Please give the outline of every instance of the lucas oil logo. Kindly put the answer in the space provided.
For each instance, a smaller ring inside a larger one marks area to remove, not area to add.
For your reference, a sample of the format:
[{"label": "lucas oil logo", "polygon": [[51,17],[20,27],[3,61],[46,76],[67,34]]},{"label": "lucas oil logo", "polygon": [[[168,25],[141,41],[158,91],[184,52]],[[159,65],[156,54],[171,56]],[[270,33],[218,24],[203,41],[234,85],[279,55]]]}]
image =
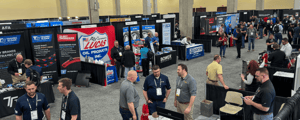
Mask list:
[{"label": "lucas oil logo", "polygon": [[79,38],[80,44],[80,52],[83,57],[91,57],[95,59],[93,60],[101,60],[108,52],[108,37],[106,33],[102,33],[101,35],[98,31],[95,31],[95,32],[89,35],[83,35]]},{"label": "lucas oil logo", "polygon": [[193,48],[190,49],[190,54],[192,54],[202,52],[203,47],[201,46]]}]

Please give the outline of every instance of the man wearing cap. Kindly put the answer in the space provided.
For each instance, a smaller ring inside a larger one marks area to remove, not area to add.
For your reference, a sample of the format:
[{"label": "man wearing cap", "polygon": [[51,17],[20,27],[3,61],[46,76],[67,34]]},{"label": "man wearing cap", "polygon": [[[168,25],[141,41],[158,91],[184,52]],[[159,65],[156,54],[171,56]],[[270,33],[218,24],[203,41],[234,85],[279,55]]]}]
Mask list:
[{"label": "man wearing cap", "polygon": [[171,91],[171,87],[169,82],[168,77],[160,73],[160,69],[158,65],[154,65],[152,68],[153,74],[149,75],[146,79],[144,83],[143,90],[143,94],[147,103],[148,103],[149,113],[151,116],[155,111],[156,113],[156,107],[166,108],[165,107],[165,105],[167,101],[169,95]]}]

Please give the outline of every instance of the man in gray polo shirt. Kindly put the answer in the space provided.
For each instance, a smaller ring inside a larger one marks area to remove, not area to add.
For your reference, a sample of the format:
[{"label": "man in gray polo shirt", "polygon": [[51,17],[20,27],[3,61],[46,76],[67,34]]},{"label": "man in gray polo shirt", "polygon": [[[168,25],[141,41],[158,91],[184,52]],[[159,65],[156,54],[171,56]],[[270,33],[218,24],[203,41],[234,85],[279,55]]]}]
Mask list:
[{"label": "man in gray polo shirt", "polygon": [[135,88],[133,83],[136,81],[137,77],[137,72],[133,71],[135,70],[130,70],[132,71],[129,71],[127,76],[127,80],[126,80],[121,83],[120,92],[120,99],[119,103],[120,107],[119,110],[121,115],[123,119],[124,120],[128,120],[131,118],[134,120],[138,120],[138,117],[137,108],[139,105],[139,100],[140,98],[136,89]]},{"label": "man in gray polo shirt", "polygon": [[254,51],[254,46],[255,40],[258,36],[258,32],[257,32],[256,28],[252,27],[254,26],[252,25],[251,24],[247,30],[245,37],[245,41],[246,40],[248,35],[248,52],[250,52],[251,48],[251,42],[252,44],[252,51]]},{"label": "man in gray polo shirt", "polygon": [[178,66],[177,70],[178,76],[176,82],[176,86],[174,106],[177,107],[177,112],[184,114],[184,116],[185,120],[193,120],[193,112],[194,104],[193,104],[196,97],[197,85],[196,81],[195,80],[191,75],[187,73],[188,70],[186,65],[182,64],[178,64]]}]

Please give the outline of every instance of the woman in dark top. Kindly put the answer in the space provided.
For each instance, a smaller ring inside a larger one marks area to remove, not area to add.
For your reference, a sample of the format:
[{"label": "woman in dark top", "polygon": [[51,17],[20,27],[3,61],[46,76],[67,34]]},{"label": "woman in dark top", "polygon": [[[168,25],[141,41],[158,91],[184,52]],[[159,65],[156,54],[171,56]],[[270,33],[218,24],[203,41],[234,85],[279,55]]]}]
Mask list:
[{"label": "woman in dark top", "polygon": [[247,78],[246,80],[245,77],[242,73],[241,76],[241,77],[243,81],[246,85],[246,91],[256,92],[255,91],[257,90],[258,86],[258,84],[255,78],[255,73],[257,69],[263,67],[264,65],[264,63],[262,63],[259,67],[259,65],[255,60],[251,60],[248,65],[247,70],[248,68],[247,75],[248,73]]},{"label": "woman in dark top", "polygon": [[241,54],[240,56],[241,51],[242,41],[242,37],[241,30],[239,28],[235,31],[237,32],[237,36],[232,38],[232,39],[236,41],[236,43],[237,47],[236,45],[238,55],[237,56],[236,58],[239,59],[237,58],[241,58]]}]

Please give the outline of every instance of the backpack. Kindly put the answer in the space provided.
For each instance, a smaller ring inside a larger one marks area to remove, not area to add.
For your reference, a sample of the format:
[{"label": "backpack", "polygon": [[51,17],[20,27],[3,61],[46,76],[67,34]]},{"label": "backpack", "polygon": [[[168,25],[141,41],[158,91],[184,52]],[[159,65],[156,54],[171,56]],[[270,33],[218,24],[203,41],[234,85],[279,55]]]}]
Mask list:
[{"label": "backpack", "polygon": [[153,61],[154,54],[151,50],[150,48],[149,51],[147,53],[147,57],[148,61]]},{"label": "backpack", "polygon": [[279,25],[276,25],[274,28],[274,32],[277,33],[279,32]]},{"label": "backpack", "polygon": [[40,84],[40,74],[35,70],[30,69],[32,68],[28,68],[30,71],[30,81],[34,81],[36,86],[39,86]]}]

